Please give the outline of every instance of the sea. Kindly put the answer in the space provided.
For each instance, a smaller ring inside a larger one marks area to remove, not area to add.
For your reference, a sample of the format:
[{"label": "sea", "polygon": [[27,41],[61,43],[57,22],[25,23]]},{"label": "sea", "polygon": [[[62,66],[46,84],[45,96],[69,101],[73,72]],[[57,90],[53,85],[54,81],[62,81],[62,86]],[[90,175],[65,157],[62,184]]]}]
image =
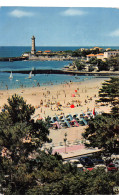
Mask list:
[{"label": "sea", "polygon": [[[13,79],[9,79],[10,73],[3,72],[5,71],[22,70],[44,69],[61,69],[65,66],[72,62],[70,61],[29,61],[23,60],[25,61],[16,61],[10,62],[8,61],[4,62],[0,61],[0,90],[10,89],[25,88],[31,87],[42,86],[55,85],[72,81],[75,82],[83,81],[86,79],[91,79],[95,77],[93,76],[81,76],[71,75],[51,74],[37,74],[32,76],[32,79],[28,79],[28,74],[24,74],[16,73],[13,74]],[[21,56],[24,52],[28,52],[31,51],[31,47],[21,46],[1,46],[0,49],[0,57],[17,57]],[[45,47],[36,47],[36,51],[40,51],[39,50],[43,51],[47,50],[56,51],[62,51],[71,50],[73,51],[77,49],[84,48],[91,48],[94,46],[88,47],[47,47],[43,46]],[[111,46],[112,49],[119,49],[119,47],[113,47]]]}]

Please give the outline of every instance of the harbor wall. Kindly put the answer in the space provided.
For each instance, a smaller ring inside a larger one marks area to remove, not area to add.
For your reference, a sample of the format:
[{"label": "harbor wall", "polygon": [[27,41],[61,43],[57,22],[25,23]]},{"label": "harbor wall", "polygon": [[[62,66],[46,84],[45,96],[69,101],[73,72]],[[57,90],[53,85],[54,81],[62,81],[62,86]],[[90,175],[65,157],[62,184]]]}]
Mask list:
[{"label": "harbor wall", "polygon": [[[105,71],[95,72],[91,72],[75,71],[60,70],[46,69],[39,69],[37,70],[32,70],[32,75],[33,74],[64,74],[75,75],[79,76],[77,75],[93,76],[105,76],[103,77],[108,76],[106,77],[110,76],[108,77],[113,76],[119,76],[119,71],[114,71],[116,72],[110,71]],[[13,70],[12,73],[15,73],[28,74],[31,72],[31,70]],[[12,71],[3,71],[1,72],[6,72],[10,73]]]},{"label": "harbor wall", "polygon": [[28,60],[28,57],[0,57],[0,61],[7,61],[11,62],[16,61]]}]

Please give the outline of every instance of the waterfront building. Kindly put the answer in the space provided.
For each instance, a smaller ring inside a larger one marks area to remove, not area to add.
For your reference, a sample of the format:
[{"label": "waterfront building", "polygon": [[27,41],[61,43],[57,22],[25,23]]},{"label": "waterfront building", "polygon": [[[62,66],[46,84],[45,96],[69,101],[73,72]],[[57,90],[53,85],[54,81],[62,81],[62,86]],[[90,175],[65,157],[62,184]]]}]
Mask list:
[{"label": "waterfront building", "polygon": [[119,51],[106,51],[108,52],[104,52],[104,58],[108,58],[117,56],[118,55],[119,57]]},{"label": "waterfront building", "polygon": [[35,37],[33,35],[32,37],[31,40],[32,38],[32,43],[31,54],[34,55],[36,54],[35,45]]},{"label": "waterfront building", "polygon": [[85,57],[87,57],[87,61],[89,61],[90,58],[96,57],[96,55],[94,54],[90,54]]},{"label": "waterfront building", "polygon": [[96,54],[97,59],[105,60],[104,59],[104,53],[98,53],[100,54]]},{"label": "waterfront building", "polygon": [[87,55],[87,60],[88,62],[90,58],[95,57],[98,59],[104,60],[104,53],[101,53],[97,54],[91,54]]},{"label": "waterfront building", "polygon": [[45,50],[44,53],[46,54],[51,53],[51,50]]},{"label": "waterfront building", "polygon": [[103,48],[97,47],[92,47],[94,48],[90,48],[90,50],[96,50],[103,51]]},{"label": "waterfront building", "polygon": [[95,57],[98,59],[105,60],[106,57],[107,59],[111,57],[119,56],[119,51],[105,51],[107,52],[96,54],[91,54],[87,55],[87,60],[88,62],[90,58]]}]

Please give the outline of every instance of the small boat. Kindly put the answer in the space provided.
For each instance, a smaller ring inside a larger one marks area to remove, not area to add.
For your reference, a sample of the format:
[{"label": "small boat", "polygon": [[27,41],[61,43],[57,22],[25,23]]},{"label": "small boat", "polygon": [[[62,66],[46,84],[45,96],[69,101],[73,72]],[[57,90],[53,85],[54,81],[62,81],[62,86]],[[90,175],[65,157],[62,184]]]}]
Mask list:
[{"label": "small boat", "polygon": [[28,80],[29,79],[33,78],[32,77],[32,70],[29,74]]},{"label": "small boat", "polygon": [[13,62],[14,61],[10,58],[9,57],[9,62]]},{"label": "small boat", "polygon": [[11,71],[9,78],[9,79],[13,79],[13,76]]}]

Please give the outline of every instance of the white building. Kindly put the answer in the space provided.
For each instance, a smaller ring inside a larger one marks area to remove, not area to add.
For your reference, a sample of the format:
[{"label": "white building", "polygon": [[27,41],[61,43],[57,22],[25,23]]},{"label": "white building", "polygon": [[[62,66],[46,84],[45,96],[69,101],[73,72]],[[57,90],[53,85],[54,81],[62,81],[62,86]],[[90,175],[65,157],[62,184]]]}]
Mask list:
[{"label": "white building", "polygon": [[104,58],[104,53],[98,53],[100,54],[96,54],[97,59],[99,59],[103,60]]},{"label": "white building", "polygon": [[95,57],[98,59],[102,59],[103,61],[104,57],[104,54],[102,53],[98,53],[100,54],[91,54],[87,55],[87,60],[88,62],[90,58]]},{"label": "white building", "polygon": [[117,56],[118,54],[119,56],[119,51],[106,51],[108,52],[104,52],[104,58],[108,58]]},{"label": "white building", "polygon": [[98,59],[104,60],[106,58],[114,57],[118,55],[119,55],[119,51],[105,51],[107,52],[96,54],[91,54],[87,55],[87,62],[90,58],[95,57]]}]

